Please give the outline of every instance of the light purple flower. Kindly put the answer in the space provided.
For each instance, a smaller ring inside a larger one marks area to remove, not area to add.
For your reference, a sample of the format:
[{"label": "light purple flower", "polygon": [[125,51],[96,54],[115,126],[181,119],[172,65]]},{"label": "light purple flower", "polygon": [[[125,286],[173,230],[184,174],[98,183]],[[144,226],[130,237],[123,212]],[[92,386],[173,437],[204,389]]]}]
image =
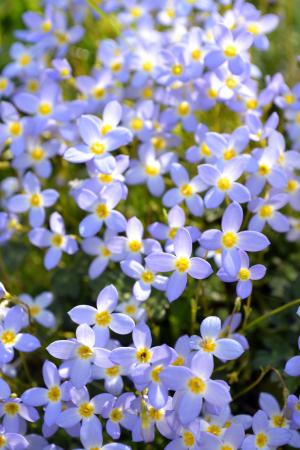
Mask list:
[{"label": "light purple flower", "polygon": [[221,320],[215,316],[210,316],[203,320],[200,326],[200,337],[193,335],[190,340],[191,348],[200,352],[215,356],[224,361],[236,359],[244,352],[244,350],[240,343],[233,339],[226,337],[222,337]]},{"label": "light purple flower", "polygon": [[74,237],[65,234],[65,228],[62,216],[59,213],[55,212],[50,216],[50,231],[44,228],[36,228],[30,231],[29,238],[32,244],[40,248],[49,247],[44,258],[44,264],[47,270],[50,270],[57,266],[64,252],[70,255],[74,254],[78,249],[78,245]]},{"label": "light purple flower", "polygon": [[226,209],[222,218],[222,231],[215,229],[208,230],[203,233],[200,239],[201,246],[208,250],[222,249],[222,265],[229,275],[235,277],[238,273],[241,267],[241,258],[239,250],[250,251],[252,252],[261,251],[269,245],[269,240],[261,233],[254,231],[239,231],[243,220],[243,211],[239,203],[233,202]]},{"label": "light purple flower", "polygon": [[50,207],[55,203],[59,196],[58,192],[53,189],[47,189],[43,191],[40,190],[40,184],[38,178],[30,172],[27,172],[23,180],[23,186],[25,190],[25,194],[19,194],[10,198],[8,202],[8,207],[10,211],[17,213],[24,212],[29,210],[29,222],[32,227],[39,227],[44,223],[45,217],[45,207]]},{"label": "light purple flower", "polygon": [[178,230],[174,239],[174,249],[175,255],[168,253],[163,253],[159,252],[153,253],[146,258],[147,265],[155,272],[173,272],[168,281],[166,292],[167,298],[171,302],[177,299],[183,292],[187,283],[187,275],[197,279],[203,279],[208,277],[212,272],[212,268],[208,262],[201,258],[195,257],[191,257],[192,249],[192,239],[188,231],[184,227],[183,229]]},{"label": "light purple flower", "polygon": [[116,289],[113,285],[109,285],[100,291],[97,300],[97,308],[87,305],[80,305],[75,307],[69,311],[69,315],[74,322],[80,324],[86,324],[93,326],[93,330],[95,334],[96,341],[96,345],[100,345],[103,346],[108,341],[109,335],[109,329],[121,335],[130,333],[134,327],[134,320],[125,314],[112,312],[116,309],[118,302],[118,293]]}]

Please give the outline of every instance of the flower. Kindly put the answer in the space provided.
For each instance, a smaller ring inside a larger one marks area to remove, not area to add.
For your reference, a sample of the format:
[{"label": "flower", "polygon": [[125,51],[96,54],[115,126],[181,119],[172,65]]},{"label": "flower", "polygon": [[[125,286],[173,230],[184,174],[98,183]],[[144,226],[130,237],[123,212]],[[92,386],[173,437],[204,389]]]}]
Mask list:
[{"label": "flower", "polygon": [[7,363],[13,360],[14,354],[14,348],[22,352],[31,352],[40,347],[40,341],[36,337],[26,333],[20,333],[21,329],[29,325],[28,316],[23,307],[16,305],[9,309],[4,319],[3,324],[0,323],[0,363]]},{"label": "flower", "polygon": [[241,207],[237,202],[232,202],[226,209],[222,218],[222,231],[214,229],[208,230],[203,232],[200,239],[200,243],[205,249],[209,250],[222,249],[222,266],[229,275],[235,277],[238,273],[241,267],[241,258],[239,250],[248,251],[260,251],[267,247],[270,243],[268,239],[261,233],[254,231],[239,231],[243,220],[243,211]]},{"label": "flower", "polygon": [[188,231],[184,227],[183,229],[178,230],[174,239],[174,249],[175,255],[168,253],[156,252],[146,257],[146,262],[150,269],[156,272],[168,272],[173,271],[173,273],[169,279],[167,284],[166,293],[168,300],[171,302],[177,299],[183,292],[187,283],[187,276],[188,274],[194,278],[199,279],[203,279],[208,277],[212,273],[212,269],[209,263],[202,258],[194,257],[191,258],[192,248],[192,239]]},{"label": "flower", "polygon": [[252,428],[255,434],[246,437],[242,445],[242,450],[260,450],[258,449],[268,450],[272,448],[287,444],[289,440],[290,436],[289,430],[282,428],[271,428],[269,424],[267,416],[265,412],[259,409],[253,417]]},{"label": "flower", "polygon": [[68,382],[61,384],[61,379],[58,371],[55,365],[51,362],[46,360],[43,365],[43,378],[47,388],[34,387],[25,391],[22,396],[22,401],[28,405],[33,406],[45,406],[44,421],[50,427],[56,424],[57,418],[61,411],[62,411],[63,401],[69,400]]},{"label": "flower", "polygon": [[23,185],[26,192],[25,194],[19,194],[9,198],[8,205],[9,210],[15,213],[24,212],[29,210],[29,222],[32,227],[39,227],[44,223],[45,217],[45,207],[50,207],[55,203],[59,195],[58,192],[53,189],[47,189],[43,191],[40,191],[40,184],[38,178],[30,172],[27,172],[23,180]]},{"label": "flower", "polygon": [[100,291],[97,300],[97,308],[86,305],[80,305],[73,308],[68,312],[71,318],[75,323],[92,325],[95,334],[96,344],[104,346],[108,340],[109,336],[109,329],[121,335],[130,333],[133,329],[135,324],[132,318],[125,314],[121,313],[116,313],[112,312],[116,309],[118,302],[118,293],[116,289],[113,285],[109,285]]},{"label": "flower", "polygon": [[74,237],[65,234],[65,228],[62,216],[59,213],[55,212],[50,215],[50,231],[44,228],[35,228],[29,232],[29,238],[32,244],[38,247],[49,247],[44,258],[44,264],[47,270],[50,270],[57,266],[57,265],[61,259],[63,252],[65,252],[70,255],[74,254],[78,249],[77,243]]},{"label": "flower", "polygon": [[187,425],[198,416],[201,410],[203,399],[211,403],[216,406],[222,406],[230,402],[231,399],[228,386],[224,382],[214,381],[210,379],[213,369],[213,359],[205,353],[198,352],[192,359],[190,368],[178,366],[169,366],[160,375],[162,380],[169,389],[176,391],[176,402],[175,407],[180,421],[183,425]]},{"label": "flower", "polygon": [[46,309],[48,305],[52,303],[53,299],[53,294],[50,292],[43,292],[34,299],[28,294],[21,294],[19,297],[20,301],[26,305],[27,305],[30,313],[30,317],[41,325],[47,328],[52,328],[56,325],[56,320],[54,314]]},{"label": "flower", "polygon": [[64,360],[68,363],[70,374],[70,378],[74,386],[78,389],[84,387],[91,377],[92,371],[92,364],[98,365],[100,367],[105,367],[107,358],[106,354],[106,350],[95,346],[95,332],[86,324],[80,324],[76,331],[76,339],[63,340],[59,340],[52,343],[47,347],[47,351],[56,358]]},{"label": "flower", "polygon": [[233,339],[225,337],[224,338],[220,337],[221,333],[221,321],[218,317],[214,316],[210,316],[203,320],[200,326],[200,333],[201,337],[195,336],[191,336],[191,345],[192,349],[196,349],[198,352],[205,353],[209,355],[213,355],[220,359],[225,361],[235,359],[239,357],[245,351],[239,342]]}]

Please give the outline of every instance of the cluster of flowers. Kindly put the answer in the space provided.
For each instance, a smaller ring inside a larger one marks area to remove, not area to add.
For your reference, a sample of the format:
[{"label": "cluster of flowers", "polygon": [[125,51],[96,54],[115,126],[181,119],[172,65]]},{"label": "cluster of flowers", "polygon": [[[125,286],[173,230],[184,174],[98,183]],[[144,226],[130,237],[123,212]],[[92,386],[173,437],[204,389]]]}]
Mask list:
[{"label": "cluster of flowers", "polygon": [[[77,325],[76,338],[55,341],[46,348],[50,355],[63,361],[58,369],[54,363],[46,360],[43,366],[44,387],[34,387],[25,391],[20,398],[13,394],[5,381],[0,378],[0,414],[2,418],[2,427],[0,431],[0,444],[3,449],[61,450],[61,447],[48,443],[46,439],[54,435],[59,428],[63,428],[73,438],[79,437],[84,449],[129,450],[128,446],[117,443],[103,445],[102,426],[111,439],[118,440],[125,429],[131,433],[133,442],[153,442],[156,430],[171,442],[164,448],[170,450],[247,450],[276,448],[287,443],[296,448],[300,447],[300,399],[293,395],[288,396],[284,409],[280,407],[276,399],[271,394],[261,393],[259,401],[261,409],[252,417],[248,415],[232,415],[229,405],[231,400],[230,389],[225,381],[212,379],[215,358],[225,362],[238,358],[249,346],[244,336],[236,332],[241,322],[241,314],[237,313],[230,316],[221,325],[221,320],[215,316],[208,317],[201,322],[199,335],[180,337],[173,348],[165,344],[153,347],[151,332],[145,321],[144,310],[130,307],[126,309],[131,315],[119,311],[125,310],[118,303],[118,291],[110,284],[99,293],[95,307],[86,305],[75,306],[68,314]],[[14,348],[22,352],[30,352],[39,347],[40,343],[33,335],[19,332],[28,325],[28,316],[47,327],[53,326],[53,316],[46,308],[52,300],[51,294],[45,291],[34,300],[26,294],[19,297],[23,304],[1,309],[2,322],[0,326],[0,363],[10,377],[13,369],[6,364],[14,358]],[[27,422],[36,422],[40,416],[37,407],[43,407],[42,436],[27,433]],[[132,333],[132,345],[122,348],[119,341],[110,337],[110,330],[120,336]],[[287,363],[286,372],[292,375],[299,375],[299,355]],[[101,393],[91,398],[87,386],[99,388]],[[129,380],[130,388],[125,393],[124,380]],[[2,286],[2,295],[6,298],[7,294]],[[254,434],[247,433],[251,426]]]},{"label": "cluster of flowers", "polygon": [[[259,91],[260,72],[251,59],[250,47],[265,51],[269,44],[266,35],[276,27],[279,18],[271,14],[263,16],[254,6],[241,0],[235,2],[210,0],[110,1],[103,6],[103,14],[117,18],[123,29],[115,39],[103,39],[98,46],[95,64],[89,75],[74,76],[67,51],[84,36],[84,19],[92,13],[85,0],[44,0],[44,13],[26,12],[23,17],[26,29],[15,33],[19,41],[10,50],[12,61],[0,73],[0,146],[3,166],[13,170],[1,183],[0,243],[4,244],[16,235],[25,234],[34,246],[47,249],[44,258],[45,269],[52,270],[58,265],[64,252],[71,256],[79,250],[94,257],[88,270],[91,280],[103,274],[110,262],[119,264],[123,273],[134,280],[131,301],[118,303],[118,293],[112,285],[99,293],[97,308],[85,305],[77,306],[68,313],[78,326],[75,339],[53,342],[47,349],[51,355],[64,361],[58,369],[50,360],[45,362],[43,372],[46,388],[31,388],[15,399],[5,381],[0,384],[2,426],[0,433],[0,448],[59,449],[45,442],[61,427],[74,437],[80,437],[84,449],[126,449],[125,445],[113,443],[102,447],[102,424],[106,419],[106,432],[113,440],[119,438],[122,428],[131,432],[133,441],[152,442],[156,429],[169,440],[168,449],[269,449],[288,443],[299,448],[300,406],[296,397],[291,396],[282,410],[270,394],[261,394],[260,409],[254,417],[231,415],[229,386],[222,380],[211,380],[215,357],[225,362],[239,357],[247,347],[246,338],[234,332],[241,320],[241,315],[230,315],[222,326],[219,317],[208,317],[201,323],[200,336],[181,336],[173,349],[166,345],[151,348],[151,335],[142,303],[149,298],[152,288],[163,292],[171,303],[183,294],[189,278],[206,279],[215,271],[221,282],[236,283],[236,295],[243,300],[252,294],[252,281],[263,279],[266,269],[262,264],[251,265],[248,253],[264,251],[270,243],[266,235],[269,228],[293,241],[300,237],[300,221],[293,216],[293,211],[300,211],[300,181],[296,171],[300,168],[300,88],[290,90],[279,73],[266,80],[266,87]],[[56,321],[46,308],[52,301],[51,293],[43,293],[34,300],[27,293],[18,297],[18,306],[1,308],[0,337],[0,368],[7,377],[13,375],[14,348],[21,352],[33,351],[41,344],[33,335],[20,332],[32,319],[51,329]],[[145,184],[151,196],[167,208],[165,223],[153,222],[147,228],[150,237],[144,238],[144,226],[137,216],[129,218],[119,211],[132,185]],[[63,215],[52,209],[48,218],[47,209],[58,205],[64,189],[56,167],[62,164],[85,170],[87,178],[70,181],[70,197],[86,215],[70,235],[66,233]],[[43,436],[26,435],[26,421],[33,422],[39,418],[36,406],[44,408]],[[286,150],[284,136],[277,131],[281,108],[288,123],[286,127],[294,150]],[[226,133],[219,132],[223,112],[234,115],[237,127]],[[133,345],[125,347],[110,338],[109,329],[120,335],[132,333]],[[86,386],[103,379],[105,392],[90,399]],[[213,132],[202,122],[210,110],[216,125]],[[287,373],[298,375],[298,360],[287,363]],[[222,229],[211,228],[210,214],[216,212]],[[130,381],[129,392],[123,393],[122,375]],[[28,216],[29,228],[24,222],[24,212]],[[70,14],[77,25],[70,26]],[[253,434],[244,434],[252,426]]]}]

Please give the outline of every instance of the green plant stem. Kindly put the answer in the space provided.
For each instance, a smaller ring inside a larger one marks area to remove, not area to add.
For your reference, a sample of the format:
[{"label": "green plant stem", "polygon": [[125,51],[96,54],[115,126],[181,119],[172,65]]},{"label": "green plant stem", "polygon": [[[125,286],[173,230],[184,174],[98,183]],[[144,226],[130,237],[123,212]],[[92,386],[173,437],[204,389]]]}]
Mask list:
[{"label": "green plant stem", "polygon": [[273,310],[268,312],[254,320],[247,325],[246,325],[244,329],[246,330],[253,327],[262,322],[270,317],[279,313],[293,306],[300,304],[300,298],[292,301]]},{"label": "green plant stem", "polygon": [[98,14],[99,14],[102,19],[109,19],[110,23],[110,24],[118,36],[120,32],[120,28],[116,23],[114,19],[113,17],[103,12],[99,6],[97,5],[95,0],[86,0],[86,1],[91,8]]},{"label": "green plant stem", "polygon": [[251,384],[249,385],[243,390],[236,395],[233,399],[234,400],[235,400],[242,396],[253,389],[255,387],[259,384],[268,372],[272,370],[272,368],[270,367],[268,367],[264,369],[261,369],[261,373],[257,379]]}]

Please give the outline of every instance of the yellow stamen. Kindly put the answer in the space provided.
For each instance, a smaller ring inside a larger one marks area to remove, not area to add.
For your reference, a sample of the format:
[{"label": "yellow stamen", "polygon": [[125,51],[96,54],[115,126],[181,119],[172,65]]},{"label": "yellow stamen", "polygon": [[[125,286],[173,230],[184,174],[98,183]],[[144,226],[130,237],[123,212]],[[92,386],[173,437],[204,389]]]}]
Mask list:
[{"label": "yellow stamen", "polygon": [[107,311],[103,311],[96,313],[95,320],[97,325],[102,327],[106,327],[110,324],[112,319],[110,313]]}]

